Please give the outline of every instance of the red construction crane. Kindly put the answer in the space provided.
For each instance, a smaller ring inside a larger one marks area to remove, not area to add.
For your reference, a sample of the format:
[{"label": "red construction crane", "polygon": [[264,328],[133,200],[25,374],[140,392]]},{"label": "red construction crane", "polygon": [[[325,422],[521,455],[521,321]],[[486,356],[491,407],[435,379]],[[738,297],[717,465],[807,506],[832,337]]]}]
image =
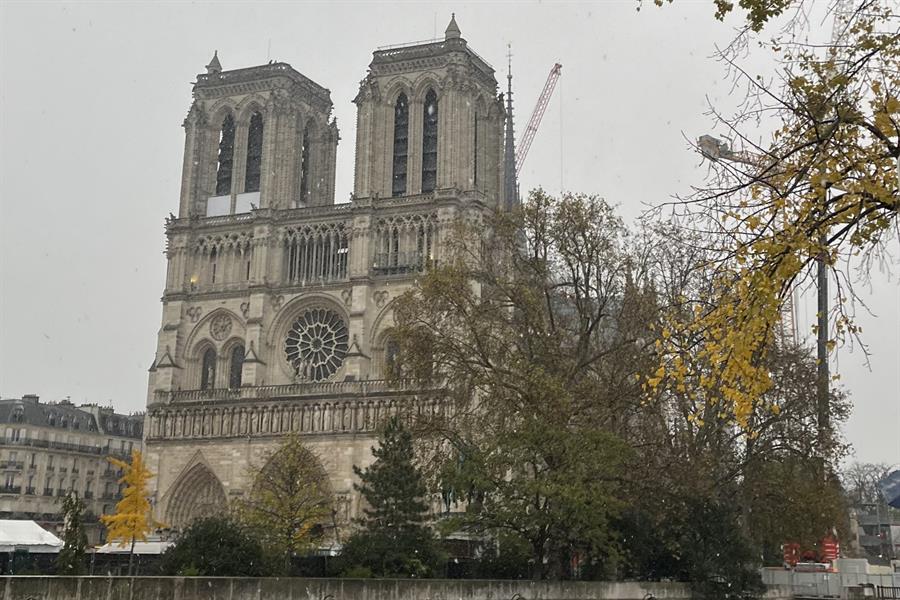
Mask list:
[{"label": "red construction crane", "polygon": [[562,66],[561,64],[555,63],[551,70],[526,128],[522,139],[516,152],[516,159],[515,168],[517,176],[520,172],[531,145],[560,75]]}]

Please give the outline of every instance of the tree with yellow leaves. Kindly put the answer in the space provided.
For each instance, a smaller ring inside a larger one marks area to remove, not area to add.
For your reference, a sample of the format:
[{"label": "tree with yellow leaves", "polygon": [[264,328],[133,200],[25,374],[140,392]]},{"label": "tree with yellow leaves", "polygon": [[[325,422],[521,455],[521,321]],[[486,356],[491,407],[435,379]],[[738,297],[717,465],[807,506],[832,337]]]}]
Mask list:
[{"label": "tree with yellow leaves", "polygon": [[[900,38],[895,26],[897,15],[885,0],[855,0],[850,9],[834,14],[838,42],[822,48],[785,34],[763,45],[784,58],[779,83],[769,83],[742,70],[734,54],[721,56],[746,87],[746,102],[734,118],[711,111],[733,138],[738,153],[755,159],[741,162],[713,162],[711,184],[671,205],[684,227],[703,233],[702,245],[713,250],[708,267],[713,271],[708,292],[669,312],[660,336],[659,354],[662,358],[659,368],[647,381],[649,388],[684,386],[694,378],[704,391],[714,391],[722,407],[745,427],[755,407],[774,384],[764,359],[776,340],[784,305],[795,287],[810,282],[816,261],[824,261],[836,285],[829,322],[828,350],[860,332],[852,313],[854,269],[866,279],[870,266],[884,256],[885,245],[895,241],[900,203],[898,164],[900,157]],[[747,126],[751,124],[774,130],[768,141],[759,142],[760,134]]]},{"label": "tree with yellow leaves", "polygon": [[236,503],[236,512],[240,521],[254,533],[266,549],[274,550],[282,555],[285,574],[289,573],[292,557],[310,550],[322,537],[325,524],[333,523],[333,501],[327,476],[317,456],[302,444],[297,436],[288,436],[280,446],[264,455],[261,468],[254,468],[255,481],[248,495]]},{"label": "tree with yellow leaves", "polygon": [[154,476],[144,464],[140,450],[133,450],[130,463],[111,457],[106,458],[112,465],[122,470],[123,474],[117,483],[125,485],[122,499],[117,503],[115,513],[111,515],[102,515],[101,520],[107,528],[107,541],[118,542],[121,547],[130,546],[128,575],[131,576],[135,542],[147,540],[147,534],[159,525],[152,519],[148,485],[149,480]]}]

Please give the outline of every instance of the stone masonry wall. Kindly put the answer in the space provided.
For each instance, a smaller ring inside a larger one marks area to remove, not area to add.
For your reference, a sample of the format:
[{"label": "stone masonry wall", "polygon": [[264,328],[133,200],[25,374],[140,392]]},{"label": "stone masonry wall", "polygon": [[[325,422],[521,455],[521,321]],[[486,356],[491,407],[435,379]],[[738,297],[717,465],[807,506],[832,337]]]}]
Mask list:
[{"label": "stone masonry wall", "polygon": [[[262,578],[102,577],[71,577],[7,576],[2,583],[3,588],[0,600],[508,600],[515,598],[522,600],[643,600],[651,596],[659,600],[689,600],[691,596],[688,585],[680,583],[633,582],[550,582],[475,580],[362,580],[344,579]],[[772,586],[766,595],[767,600],[782,600],[790,597],[790,589]]]}]

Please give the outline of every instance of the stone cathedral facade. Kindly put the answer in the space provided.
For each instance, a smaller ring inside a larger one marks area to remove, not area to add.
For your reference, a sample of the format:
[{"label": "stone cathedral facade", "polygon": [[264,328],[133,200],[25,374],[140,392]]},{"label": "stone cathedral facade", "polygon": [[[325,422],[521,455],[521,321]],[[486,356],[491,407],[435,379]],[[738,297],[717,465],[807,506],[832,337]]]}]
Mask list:
[{"label": "stone cathedral facade", "polygon": [[341,523],[357,515],[360,507],[353,491],[353,466],[369,464],[377,422],[403,404],[415,400],[416,392],[387,377],[396,359],[396,343],[391,340],[392,304],[424,270],[442,261],[442,248],[454,219],[473,217],[502,203],[504,196],[504,131],[507,115],[492,67],[469,48],[453,18],[442,41],[377,49],[354,102],[358,109],[354,192],[349,203],[334,203],[335,159],[339,136],[329,91],[282,62],[224,71],[216,55],[197,80],[185,126],[186,137],[179,213],[166,220],[168,267],[157,350],[150,372],[145,437],[147,463],[156,474],[154,503],[157,519],[177,529],[198,517],[219,511],[247,491],[262,455],[293,431],[316,453],[329,476]]}]

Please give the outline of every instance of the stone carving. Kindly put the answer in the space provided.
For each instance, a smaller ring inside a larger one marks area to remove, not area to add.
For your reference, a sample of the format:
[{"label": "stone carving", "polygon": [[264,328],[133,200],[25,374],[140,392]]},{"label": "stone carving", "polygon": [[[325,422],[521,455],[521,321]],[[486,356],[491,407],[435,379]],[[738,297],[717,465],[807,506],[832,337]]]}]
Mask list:
[{"label": "stone carving", "polygon": [[353,292],[352,288],[348,288],[341,291],[341,296],[344,303],[346,307],[350,308],[352,304],[352,298]]},{"label": "stone carving", "polygon": [[221,341],[227,338],[232,329],[232,320],[230,316],[224,313],[215,316],[210,323],[210,333],[213,339],[217,341]]},{"label": "stone carving", "polygon": [[198,322],[202,314],[202,307],[196,306],[198,307],[192,307],[187,309],[186,312],[192,323]]},{"label": "stone carving", "polygon": [[284,300],[284,296],[279,294],[277,295],[272,295],[271,299],[271,303],[274,310],[279,310],[283,304]]},{"label": "stone carving", "polygon": [[244,302],[240,304],[240,309],[244,318],[247,319],[249,315],[250,303],[248,302]]},{"label": "stone carving", "polygon": [[385,290],[373,292],[373,298],[378,308],[382,308],[386,303],[389,296],[389,291]]}]

